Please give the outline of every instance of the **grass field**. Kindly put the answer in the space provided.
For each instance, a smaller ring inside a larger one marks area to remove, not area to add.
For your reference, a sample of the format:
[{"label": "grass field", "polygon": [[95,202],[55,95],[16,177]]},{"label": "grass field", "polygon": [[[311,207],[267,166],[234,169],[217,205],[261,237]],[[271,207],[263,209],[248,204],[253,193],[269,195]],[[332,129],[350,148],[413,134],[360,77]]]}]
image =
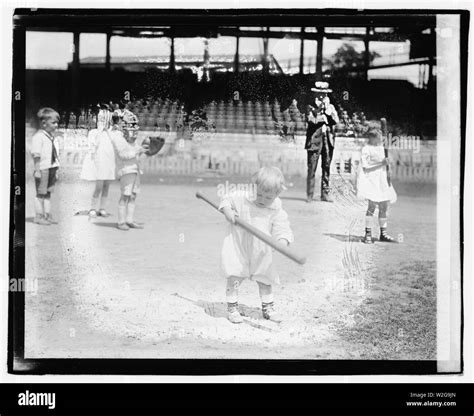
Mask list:
[{"label": "grass field", "polygon": [[332,177],[336,199],[333,204],[316,201],[306,205],[302,180],[295,180],[282,197],[295,235],[294,249],[309,258],[303,267],[275,253],[275,258],[280,270],[281,284],[275,288],[275,304],[286,319],[279,325],[262,319],[256,283],[247,281],[241,285],[240,302],[246,321],[237,326],[226,320],[225,283],[218,275],[219,256],[225,229],[225,219],[193,195],[200,188],[217,201],[215,184],[227,180],[237,182],[236,178],[145,178],[137,203],[136,218],[145,223],[145,229],[122,232],[115,228],[118,184],[112,186],[108,207],[114,216],[90,221],[87,216],[73,216],[76,211],[87,209],[92,191],[91,184],[66,180],[59,184],[53,202],[53,212],[60,221],[59,225],[39,226],[33,223],[33,182],[27,183],[26,234],[26,273],[29,280],[37,282],[37,291],[26,294],[25,358],[130,358],[267,358],[290,359],[387,359],[434,360],[436,356],[436,200],[433,186],[395,185],[400,197],[391,209],[390,232],[403,238],[403,243],[365,245],[358,240],[363,235],[365,204],[355,200],[343,180]]}]

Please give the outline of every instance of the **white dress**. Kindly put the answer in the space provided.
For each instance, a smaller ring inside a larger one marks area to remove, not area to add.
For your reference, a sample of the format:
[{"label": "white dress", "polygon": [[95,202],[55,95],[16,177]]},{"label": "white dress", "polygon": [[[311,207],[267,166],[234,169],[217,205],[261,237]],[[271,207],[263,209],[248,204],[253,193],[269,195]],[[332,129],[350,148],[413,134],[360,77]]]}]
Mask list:
[{"label": "white dress", "polygon": [[81,179],[92,181],[101,180],[116,180],[115,169],[115,152],[109,136],[106,131],[98,129],[94,129],[89,132],[88,138],[90,150],[86,155],[84,159],[80,176]]},{"label": "white dress", "polygon": [[[261,282],[268,285],[280,283],[279,276],[273,263],[272,254],[272,248],[240,227],[229,223],[228,233],[224,239],[221,255],[221,275],[226,278],[230,276],[242,277]],[[240,219],[249,223],[266,234],[272,236],[277,240],[283,238],[293,243],[293,236],[287,214],[282,208],[281,200],[277,197],[269,208],[257,207],[248,192],[239,191],[225,195],[222,199],[219,208],[230,207],[236,211]]]},{"label": "white dress", "polygon": [[359,168],[357,182],[357,196],[361,199],[367,199],[374,202],[390,201],[392,203],[396,202],[397,196],[393,186],[388,184],[386,165],[381,165],[385,158],[384,149],[382,145],[372,146],[374,145],[366,145],[362,148],[361,161]]}]

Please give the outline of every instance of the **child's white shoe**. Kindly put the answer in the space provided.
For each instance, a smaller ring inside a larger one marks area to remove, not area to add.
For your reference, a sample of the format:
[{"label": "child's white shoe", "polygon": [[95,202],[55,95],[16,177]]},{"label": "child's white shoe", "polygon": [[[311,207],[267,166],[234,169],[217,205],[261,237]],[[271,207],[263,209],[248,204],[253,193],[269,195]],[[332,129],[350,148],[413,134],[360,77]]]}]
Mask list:
[{"label": "child's white shoe", "polygon": [[51,224],[58,224],[58,221],[50,214],[46,214],[44,218],[45,218],[45,220],[49,222]]},{"label": "child's white shoe", "polygon": [[106,210],[101,208],[96,215],[103,217],[109,217],[110,215],[111,214],[106,211]]},{"label": "child's white shoe", "polygon": [[228,304],[228,311],[227,316],[229,321],[236,324],[238,323],[242,323],[243,322],[243,318],[238,309],[238,305],[236,303],[234,304]]},{"label": "child's white shoe", "polygon": [[45,219],[43,215],[36,215],[33,221],[35,224],[42,225],[51,225],[51,223],[46,219]]},{"label": "child's white shoe", "polygon": [[125,223],[118,223],[117,227],[118,229],[123,231],[127,231],[129,230],[129,226]]},{"label": "child's white shoe", "polygon": [[262,313],[264,318],[271,321],[279,323],[283,321],[283,319],[282,315],[275,311],[273,302],[269,302],[271,303],[262,303]]}]

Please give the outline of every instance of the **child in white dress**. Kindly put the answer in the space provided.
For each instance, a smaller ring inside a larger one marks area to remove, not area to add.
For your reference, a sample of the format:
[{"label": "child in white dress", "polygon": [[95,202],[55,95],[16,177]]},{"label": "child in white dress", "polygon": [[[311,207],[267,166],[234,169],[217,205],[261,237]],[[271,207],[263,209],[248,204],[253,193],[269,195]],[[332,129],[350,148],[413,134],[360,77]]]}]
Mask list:
[{"label": "child in white dress", "polygon": [[100,115],[100,121],[97,129],[90,130],[89,135],[89,144],[91,149],[84,159],[80,178],[89,181],[95,182],[95,186],[92,197],[89,215],[92,219],[98,216],[108,217],[110,215],[105,209],[109,191],[110,183],[115,180],[115,155],[113,146],[108,134],[105,133],[110,127],[111,113],[102,108]]},{"label": "child in white dress", "polygon": [[282,203],[278,195],[285,189],[283,175],[279,169],[274,167],[264,167],[252,176],[252,180],[254,192],[239,191],[227,194],[222,198],[219,208],[231,224],[223,243],[221,258],[221,274],[227,279],[226,296],[228,307],[228,319],[233,323],[241,323],[243,319],[238,310],[238,288],[242,281],[248,278],[257,282],[262,303],[263,318],[279,322],[281,318],[274,309],[272,285],[279,283],[279,277],[273,263],[271,247],[241,228],[235,225],[235,216],[247,222],[263,232],[288,245],[293,242],[293,236],[287,214],[282,207]]},{"label": "child in white dress", "polygon": [[395,242],[397,241],[387,234],[387,223],[389,203],[394,203],[397,199],[396,193],[387,176],[387,167],[389,162],[385,155],[384,148],[382,144],[382,133],[379,128],[373,127],[368,132],[369,142],[362,149],[361,162],[358,174],[357,187],[357,194],[359,198],[368,200],[368,206],[366,214],[366,227],[365,236],[362,242],[369,243],[373,243],[372,232],[372,222],[377,205],[379,209],[379,216],[378,220],[380,228],[380,236],[379,241],[388,242]]}]

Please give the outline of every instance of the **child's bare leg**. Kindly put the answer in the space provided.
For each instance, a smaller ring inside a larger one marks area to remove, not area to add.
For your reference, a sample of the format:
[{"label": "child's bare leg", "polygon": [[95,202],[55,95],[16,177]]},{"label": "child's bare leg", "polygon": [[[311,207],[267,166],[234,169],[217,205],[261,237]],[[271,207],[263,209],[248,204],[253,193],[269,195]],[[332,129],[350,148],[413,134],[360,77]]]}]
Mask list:
[{"label": "child's bare leg", "polygon": [[136,194],[132,193],[127,204],[127,207],[126,222],[129,223],[129,224],[134,222],[134,216],[135,206]]},{"label": "child's bare leg", "polygon": [[271,285],[267,285],[261,282],[257,282],[259,290],[259,293],[262,303],[272,303],[273,301],[273,292],[272,287]]},{"label": "child's bare leg", "polygon": [[51,214],[51,196],[49,192],[48,193],[44,198],[44,202],[43,200],[44,206],[44,218],[51,224],[57,224],[57,222],[53,217]]},{"label": "child's bare leg", "polygon": [[379,225],[382,221],[385,227],[387,225],[388,211],[388,201],[384,201],[379,203]]},{"label": "child's bare leg", "polygon": [[95,183],[95,187],[93,193],[91,201],[91,207],[90,212],[89,210],[91,216],[96,216],[99,203],[100,196],[102,192],[103,186],[103,181],[99,180],[98,179]]},{"label": "child's bare leg", "polygon": [[131,228],[135,228],[142,229],[144,225],[140,224],[139,224],[134,221],[135,203],[137,195],[136,193],[132,193],[132,194],[127,205],[126,221],[127,225]]},{"label": "child's bare leg", "polygon": [[388,201],[384,201],[379,203],[379,215],[380,237],[380,241],[391,242],[396,242],[396,240],[389,235],[387,233],[387,227],[388,209],[389,203]]},{"label": "child's bare leg", "polygon": [[227,278],[226,291],[226,298],[228,310],[228,319],[233,323],[239,323],[243,322],[243,319],[239,312],[238,307],[238,289],[242,280],[242,278],[235,276],[230,276]]},{"label": "child's bare leg", "polygon": [[103,185],[101,197],[104,198],[104,197],[107,198],[108,196],[110,185],[110,181],[103,181]]},{"label": "child's bare leg", "polygon": [[50,197],[48,196],[46,196],[43,201],[44,205],[44,213],[47,218],[50,214],[51,210],[51,204]]},{"label": "child's bare leg", "polygon": [[119,200],[118,209],[118,228],[122,230],[128,230],[129,228],[126,223],[126,215],[127,205],[130,197],[122,194]]},{"label": "child's bare leg", "polygon": [[373,224],[373,218],[375,211],[376,207],[376,203],[372,201],[369,200],[368,206],[365,219],[365,232],[364,243],[368,243],[369,244],[373,243],[372,236],[372,232],[371,232]]},{"label": "child's bare leg", "polygon": [[262,308],[263,318],[271,320],[277,322],[281,322],[282,320],[281,316],[274,310],[273,293],[272,285],[268,285],[258,281],[257,282],[259,290],[259,294],[262,302]]},{"label": "child's bare leg", "polygon": [[45,225],[50,225],[50,222],[46,219],[44,205],[45,196],[41,195],[35,198],[35,217],[34,221],[36,224]]},{"label": "child's bare leg", "polygon": [[242,278],[235,276],[230,276],[227,278],[226,293],[226,297],[227,303],[238,303],[238,289],[242,281]]},{"label": "child's bare leg", "polygon": [[36,217],[44,217],[44,197],[40,196],[37,196],[35,199],[35,209]]},{"label": "child's bare leg", "polygon": [[109,190],[110,182],[108,181],[101,181],[102,183],[102,188],[100,196],[100,207],[99,211],[100,215],[104,216],[108,216],[108,215],[105,209],[107,201]]}]

